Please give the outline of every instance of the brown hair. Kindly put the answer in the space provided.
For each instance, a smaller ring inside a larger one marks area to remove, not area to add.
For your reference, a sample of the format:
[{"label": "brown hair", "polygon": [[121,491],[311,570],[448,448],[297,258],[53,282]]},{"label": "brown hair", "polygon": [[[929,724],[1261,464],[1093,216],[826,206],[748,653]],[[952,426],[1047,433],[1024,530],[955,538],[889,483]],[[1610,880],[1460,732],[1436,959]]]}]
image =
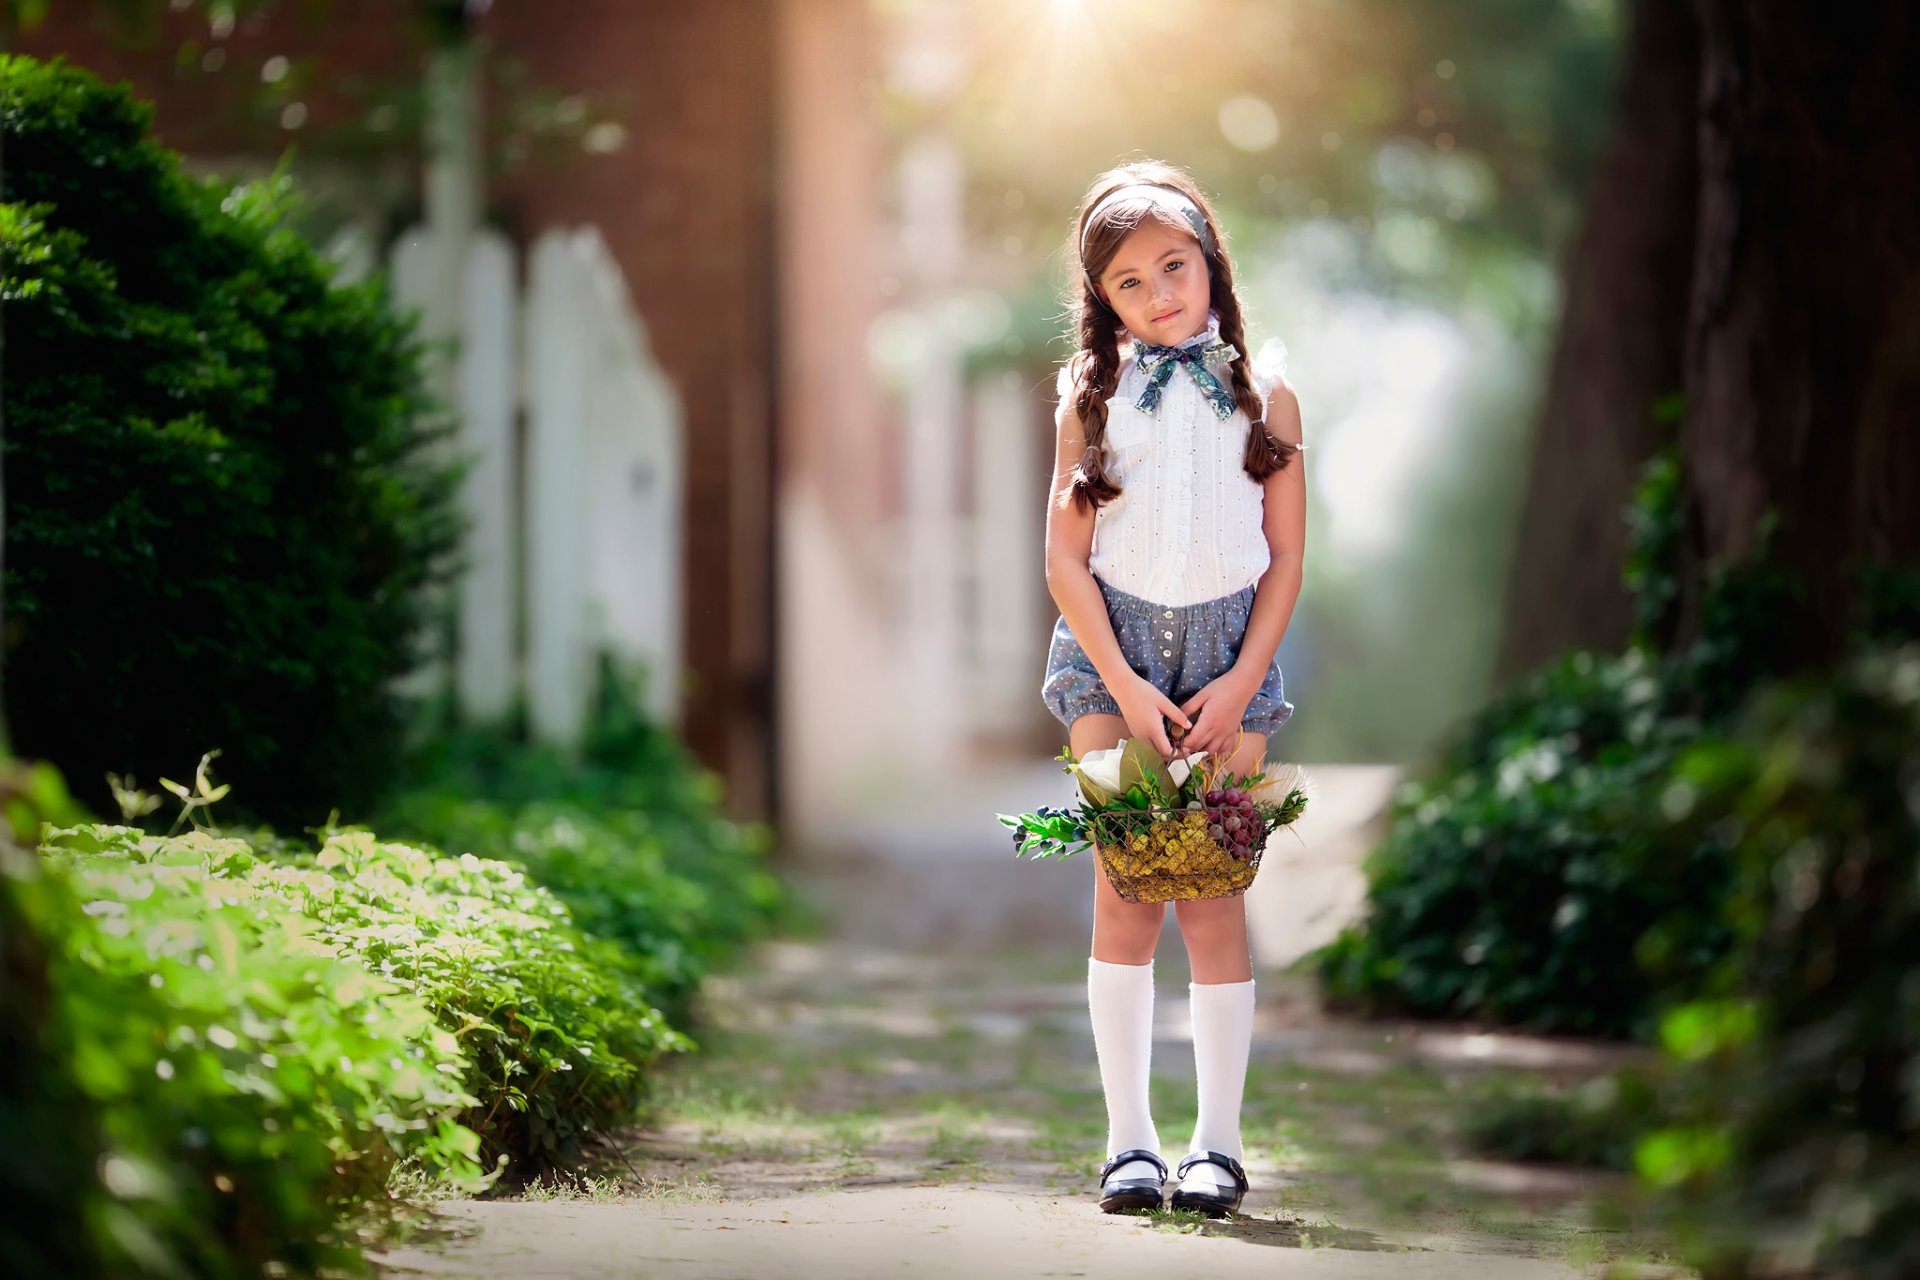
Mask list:
[{"label": "brown hair", "polygon": [[1078,349],[1068,362],[1076,412],[1082,424],[1086,447],[1063,500],[1069,497],[1082,509],[1097,508],[1122,492],[1105,471],[1107,402],[1117,389],[1120,360],[1118,347],[1119,319],[1094,290],[1094,282],[1107,267],[1127,235],[1150,216],[1191,237],[1193,229],[1181,216],[1146,198],[1120,197],[1107,205],[1090,225],[1088,215],[1114,189],[1141,182],[1169,187],[1187,196],[1200,210],[1211,233],[1213,251],[1201,250],[1210,278],[1210,307],[1220,315],[1220,337],[1243,354],[1230,363],[1230,391],[1250,424],[1242,465],[1249,476],[1260,482],[1284,467],[1298,449],[1270,435],[1260,400],[1251,382],[1242,311],[1223,234],[1209,201],[1192,177],[1175,165],[1149,160],[1121,165],[1096,177],[1079,207],[1069,253],[1074,279],[1067,301],[1076,323]]}]

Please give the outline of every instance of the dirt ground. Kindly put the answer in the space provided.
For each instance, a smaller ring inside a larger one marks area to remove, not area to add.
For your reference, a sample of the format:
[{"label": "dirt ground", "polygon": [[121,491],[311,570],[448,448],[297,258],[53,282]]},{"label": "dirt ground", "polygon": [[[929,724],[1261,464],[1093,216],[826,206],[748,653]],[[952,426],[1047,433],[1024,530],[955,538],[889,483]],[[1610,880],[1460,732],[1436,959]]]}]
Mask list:
[{"label": "dirt ground", "polygon": [[[652,1112],[582,1177],[516,1198],[438,1204],[431,1229],[376,1259],[387,1276],[661,1277],[1096,1276],[1170,1275],[1464,1278],[1689,1275],[1662,1262],[1659,1242],[1595,1222],[1589,1208],[1622,1181],[1607,1174],[1475,1159],[1453,1133],[1462,1100],[1515,1074],[1587,1079],[1623,1057],[1617,1046],[1416,1023],[1362,1022],[1323,1015],[1306,976],[1257,971],[1258,1012],[1242,1126],[1252,1190],[1232,1221],[1179,1213],[1104,1215],[1094,1201],[1105,1121],[1086,1010],[1084,947],[997,945],[925,952],[820,937],[766,942],[735,972],[710,978],[701,994],[702,1049],[669,1061]],[[1156,962],[1155,1119],[1169,1157],[1183,1153],[1195,1112],[1184,950],[1164,940]]]}]

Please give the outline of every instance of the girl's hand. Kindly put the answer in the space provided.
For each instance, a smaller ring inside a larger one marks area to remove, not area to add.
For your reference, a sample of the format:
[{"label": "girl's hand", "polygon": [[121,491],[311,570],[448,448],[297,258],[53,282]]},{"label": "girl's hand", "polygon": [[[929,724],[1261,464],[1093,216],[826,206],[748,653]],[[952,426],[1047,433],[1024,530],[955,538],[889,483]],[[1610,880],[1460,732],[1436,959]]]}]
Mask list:
[{"label": "girl's hand", "polygon": [[1189,729],[1192,721],[1149,680],[1135,673],[1132,679],[1112,691],[1128,727],[1130,737],[1144,738],[1150,742],[1165,760],[1174,755],[1165,722],[1169,718]]},{"label": "girl's hand", "polygon": [[1232,748],[1247,709],[1261,682],[1231,669],[1210,682],[1185,702],[1182,710],[1194,717],[1194,726],[1182,744],[1183,750],[1216,754]]}]

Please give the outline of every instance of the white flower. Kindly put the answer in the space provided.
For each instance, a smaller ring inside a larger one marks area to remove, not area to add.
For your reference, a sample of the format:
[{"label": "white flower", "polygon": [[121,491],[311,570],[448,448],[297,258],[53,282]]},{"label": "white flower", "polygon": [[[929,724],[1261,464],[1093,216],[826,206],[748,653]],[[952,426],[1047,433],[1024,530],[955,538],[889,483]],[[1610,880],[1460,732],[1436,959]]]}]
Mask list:
[{"label": "white flower", "polygon": [[[1106,804],[1121,797],[1127,790],[1126,779],[1140,780],[1139,766],[1129,774],[1126,757],[1130,739],[1122,739],[1114,748],[1089,752],[1076,763],[1075,770],[1081,780],[1083,794],[1096,806]],[[1162,763],[1161,785],[1165,787],[1168,774],[1175,790],[1184,783],[1193,766],[1205,758],[1206,752],[1195,752],[1188,756]],[[1151,762],[1161,762],[1157,751],[1148,751]]]},{"label": "white flower", "polygon": [[1125,739],[1111,749],[1093,751],[1080,758],[1076,771],[1084,781],[1115,797],[1119,796],[1123,790],[1119,781]]}]

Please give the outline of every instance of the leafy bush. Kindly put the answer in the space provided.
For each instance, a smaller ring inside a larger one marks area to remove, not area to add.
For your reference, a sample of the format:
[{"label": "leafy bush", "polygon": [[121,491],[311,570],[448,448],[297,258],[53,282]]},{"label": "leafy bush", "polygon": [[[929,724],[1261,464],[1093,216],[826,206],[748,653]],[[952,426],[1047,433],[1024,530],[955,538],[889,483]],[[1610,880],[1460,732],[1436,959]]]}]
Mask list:
[{"label": "leafy bush", "polygon": [[568,905],[583,930],[623,945],[651,998],[674,1025],[684,1025],[702,976],[772,926],[798,923],[798,909],[764,862],[773,842],[765,824],[732,822],[720,810],[722,782],[693,759],[678,740],[638,714],[639,698],[630,677],[603,665],[600,703],[580,754],[522,742],[504,728],[464,729],[437,740],[375,824],[381,831],[448,849],[513,860]]},{"label": "leafy bush", "polygon": [[[402,1153],[419,1159],[433,1174],[477,1186],[476,1141],[452,1116],[475,1100],[459,1085],[465,1066],[457,1041],[419,1000],[316,942],[302,920],[264,911],[239,871],[253,860],[244,844],[192,834],[110,854],[79,851],[125,838],[110,828],[75,828],[58,833],[74,845],[46,862],[9,849],[1,872],[11,953],[16,936],[33,939],[40,1006],[9,1065],[6,1146],[15,1174],[65,1211],[8,1241],[10,1265],[28,1259],[24,1274],[255,1276],[349,1264],[358,1256],[337,1225],[344,1210],[380,1194],[388,1173]],[[9,981],[7,1005],[27,993]]]},{"label": "leafy bush", "polygon": [[1652,1038],[1655,996],[1665,981],[1684,982],[1724,950],[1728,934],[1716,915],[1730,875],[1725,848],[1711,839],[1685,852],[1655,848],[1644,821],[1645,797],[1664,777],[1694,725],[1668,711],[1668,694],[1652,661],[1637,652],[1615,659],[1569,654],[1481,713],[1436,779],[1409,783],[1394,800],[1390,831],[1368,860],[1370,910],[1363,924],[1349,927],[1313,958],[1330,1002],[1396,1008],[1439,1016],[1483,1016],[1544,1030]]},{"label": "leafy bush", "polygon": [[331,265],[285,224],[295,202],[284,179],[238,189],[192,181],[149,133],[151,108],[75,67],[0,58],[0,109],[7,163],[0,175],[0,290],[8,309],[4,389],[8,723],[23,752],[55,761],[96,810],[111,811],[106,771],[151,776],[214,745],[225,749],[246,808],[271,821],[318,821],[335,805],[359,811],[381,794],[397,760],[403,711],[393,681],[415,665],[426,619],[423,588],[450,573],[458,534],[454,468],[437,459],[452,426],[426,396],[415,331],[391,312],[382,282],[338,288]]},{"label": "leafy bush", "polygon": [[1640,642],[1622,656],[1568,653],[1528,677],[1472,718],[1432,779],[1409,782],[1393,802],[1388,835],[1368,859],[1369,913],[1309,958],[1331,1003],[1458,1017],[1478,1016],[1537,1029],[1652,1040],[1663,1004],[1686,998],[1732,940],[1720,910],[1733,884],[1729,847],[1716,830],[1681,849],[1662,839],[1654,800],[1687,744],[1725,724],[1752,691],[1780,673],[1785,657],[1767,642],[1776,619],[1802,597],[1799,584],[1770,558],[1764,529],[1754,558],[1718,568],[1703,589],[1701,634],[1685,650],[1657,656],[1643,641],[1666,631],[1676,591],[1671,562],[1677,548],[1677,472],[1670,456],[1649,465],[1631,514],[1635,543],[1626,572],[1638,596]]},{"label": "leafy bush", "polygon": [[[406,1066],[403,1081],[413,1087],[419,1072],[444,1074],[466,1092],[455,1119],[478,1138],[471,1153],[488,1166],[508,1155],[517,1174],[531,1173],[574,1156],[596,1125],[627,1113],[642,1094],[642,1068],[664,1053],[690,1046],[647,1002],[613,945],[586,937],[573,926],[565,907],[513,866],[468,855],[452,858],[354,831],[332,834],[318,850],[266,860],[245,840],[196,833],[178,838],[152,837],[129,827],[91,825],[50,831],[47,850],[76,869],[91,912],[111,916],[152,901],[176,881],[191,888],[190,902],[163,907],[176,915],[237,905],[247,915],[286,922],[306,951],[354,962],[339,991],[314,990],[343,1004],[393,987],[417,1002],[435,1032],[433,1061]],[[153,945],[149,930],[134,945]],[[221,929],[218,919],[193,929]]]},{"label": "leafy bush", "polygon": [[[516,1178],[565,1161],[601,1126],[625,1117],[644,1093],[648,1065],[692,1043],[647,1002],[634,957],[618,944],[580,932],[563,904],[514,865],[380,840],[364,829],[328,830],[319,848],[263,828],[238,838],[209,828],[172,838],[125,827],[82,823],[45,765],[0,773],[10,827],[24,833],[36,815],[47,820],[41,857],[0,847],[0,1193],[23,1212],[0,1230],[0,1251],[33,1274],[257,1276],[357,1269],[358,1209],[380,1206],[400,1161],[428,1180],[480,1189],[482,1168],[505,1156]],[[689,775],[690,813],[711,801],[711,777]],[[199,776],[184,819],[224,792]]]},{"label": "leafy bush", "polygon": [[51,992],[49,948],[39,929],[55,911],[76,911],[69,899],[43,904],[41,885],[20,886],[21,872],[35,869],[31,858],[0,838],[0,1193],[9,1209],[0,1219],[0,1252],[27,1274],[90,1277],[102,1268],[86,1222],[102,1208],[96,1175],[101,1144],[95,1117],[69,1070],[72,1038],[61,1035]]},{"label": "leafy bush", "polygon": [[1769,691],[1743,716],[1731,738],[1696,746],[1661,798],[1673,821],[1662,842],[1671,854],[1713,832],[1737,850],[1735,889],[1727,901],[1736,943],[1713,973],[1706,997],[1671,1010],[1661,1025],[1667,1058],[1680,1074],[1661,1129],[1639,1143],[1635,1160],[1645,1183],[1667,1190],[1673,1222],[1691,1260],[1709,1277],[1906,1277],[1920,1268],[1920,939],[1920,645],[1862,655],[1827,681],[1800,680]]},{"label": "leafy bush", "polygon": [[1467,1103],[1462,1122],[1463,1135],[1477,1150],[1506,1159],[1554,1162],[1632,1171],[1636,1141],[1657,1124],[1660,1102],[1658,1075],[1624,1069],[1568,1089],[1551,1088],[1536,1080],[1522,1083],[1504,1079]]}]

